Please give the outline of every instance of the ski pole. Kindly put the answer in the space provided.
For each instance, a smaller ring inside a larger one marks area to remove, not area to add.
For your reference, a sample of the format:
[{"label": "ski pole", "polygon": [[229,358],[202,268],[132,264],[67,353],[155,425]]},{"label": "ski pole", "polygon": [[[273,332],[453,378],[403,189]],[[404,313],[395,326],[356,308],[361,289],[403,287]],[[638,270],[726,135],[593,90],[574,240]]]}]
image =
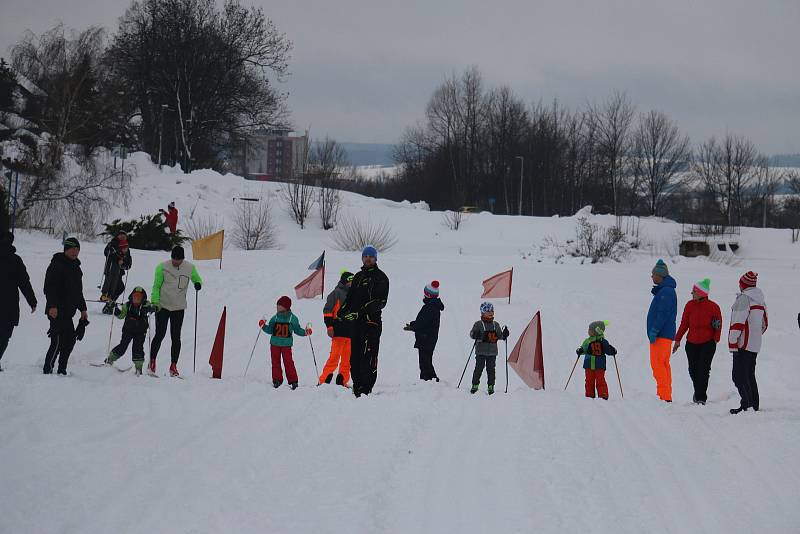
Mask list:
[{"label": "ski pole", "polygon": [[576,358],[575,362],[564,389],[565,390],[567,389],[568,385],[570,382],[577,364],[580,357],[580,355],[579,354]]},{"label": "ski pole", "polygon": [[[311,336],[308,336],[309,341],[315,366],[316,376],[319,377],[319,373],[315,356],[315,353],[312,340],[311,341]],[[307,330],[311,328],[311,323],[309,322],[306,326]]]},{"label": "ski pole", "polygon": [[617,363],[616,356],[615,354],[613,357],[614,359],[615,367],[618,378],[618,381],[620,389],[621,397],[624,398],[623,388],[622,387],[621,380]]},{"label": "ski pole", "polygon": [[460,388],[461,383],[466,372],[467,368],[472,356],[472,354],[475,349],[477,341],[475,342],[474,342],[466,362],[465,366],[458,384],[457,388]]},{"label": "ski pole", "polygon": [[509,380],[508,377],[508,347],[507,340],[506,338],[505,343],[506,361],[505,365],[506,383],[505,392],[507,395],[508,391]]},{"label": "ski pole", "polygon": [[259,326],[259,331],[255,342],[249,359],[246,368],[244,375],[245,379],[247,373],[249,369],[250,364],[256,348],[262,330]]},{"label": "ski pole", "polygon": [[199,296],[199,292],[196,288],[196,302],[195,311],[194,334],[194,345],[193,368],[193,373],[197,372],[196,371],[196,360],[197,338],[197,328],[198,316]]},{"label": "ski pole", "polygon": [[114,303],[114,309],[111,314],[112,315],[111,319],[110,328],[107,347],[106,356],[110,353],[110,349],[113,332],[114,318],[115,320],[116,303]]}]

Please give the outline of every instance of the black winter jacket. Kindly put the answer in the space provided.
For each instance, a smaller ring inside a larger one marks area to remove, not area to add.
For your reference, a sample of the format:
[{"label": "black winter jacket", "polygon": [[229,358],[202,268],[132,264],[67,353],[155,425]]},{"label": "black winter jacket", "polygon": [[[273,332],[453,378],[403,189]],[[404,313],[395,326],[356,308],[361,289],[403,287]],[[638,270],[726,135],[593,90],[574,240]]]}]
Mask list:
[{"label": "black winter jacket", "polygon": [[415,320],[410,323],[410,328],[415,334],[415,343],[414,347],[432,352],[437,344],[440,325],[440,315],[444,308],[444,303],[437,297],[435,298],[423,298],[423,305],[418,314]]},{"label": "black winter jacket", "polygon": [[83,311],[87,309],[82,290],[82,271],[80,267],[80,260],[70,260],[63,252],[54,254],[45,275],[44,290],[46,301],[45,313],[53,307],[57,308],[60,316],[72,318],[78,310]]},{"label": "black winter jacket", "polygon": [[37,302],[26,268],[22,260],[16,253],[16,249],[10,245],[0,246],[0,298],[3,304],[0,308],[0,325],[18,326],[20,312],[19,305],[19,292],[21,291],[30,306],[35,307]]},{"label": "black winter jacket", "polygon": [[389,278],[376,266],[368,268],[363,267],[354,277],[346,299],[338,314],[338,319],[343,319],[347,314],[358,313],[357,322],[370,322],[381,324],[381,311],[386,305],[388,299],[389,285]]},{"label": "black winter jacket", "polygon": [[104,274],[108,275],[111,274],[111,270],[112,264],[117,262],[120,258],[122,260],[121,270],[129,270],[132,266],[132,258],[129,250],[122,252],[119,247],[119,241],[115,236],[106,246],[104,250],[104,254],[106,258],[104,269]]}]

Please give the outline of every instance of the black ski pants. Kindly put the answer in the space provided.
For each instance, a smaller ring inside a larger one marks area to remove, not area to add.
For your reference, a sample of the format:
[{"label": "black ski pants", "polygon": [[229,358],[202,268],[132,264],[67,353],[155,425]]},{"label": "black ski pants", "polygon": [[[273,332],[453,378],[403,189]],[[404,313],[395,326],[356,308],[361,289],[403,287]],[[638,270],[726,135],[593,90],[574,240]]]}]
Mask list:
[{"label": "black ski pants", "polygon": [[53,319],[48,316],[50,326],[48,333],[50,340],[50,344],[45,357],[45,362],[43,368],[44,374],[51,374],[57,357],[58,357],[58,372],[66,372],[67,364],[72,351],[76,342],[75,326],[72,319],[74,318],[59,314],[57,318]]},{"label": "black ski pants", "polygon": [[472,385],[479,384],[485,366],[488,379],[488,385],[495,386],[496,370],[496,356],[486,356],[476,355],[476,363],[472,379]]},{"label": "black ski pants", "polygon": [[759,408],[759,394],[755,376],[756,361],[757,353],[739,349],[733,356],[732,380],[737,388],[741,398],[741,408],[745,409],[752,408],[757,411]]},{"label": "black ski pants", "polygon": [[418,348],[419,356],[420,380],[429,380],[436,379],[437,375],[432,362],[433,354],[433,350]]},{"label": "black ski pants", "polygon": [[156,328],[152,341],[150,349],[150,359],[156,359],[159,350],[167,331],[167,327],[169,323],[171,342],[171,363],[177,363],[180,355],[181,345],[181,333],[185,310],[179,310],[171,311],[162,308],[155,315]]},{"label": "black ski pants", "polygon": [[123,331],[120,343],[111,350],[118,357],[123,357],[132,341],[133,344],[132,349],[132,362],[144,361],[144,345],[146,336],[146,332],[136,333],[125,332]]},{"label": "black ski pants", "polygon": [[371,393],[377,379],[378,359],[380,340],[382,329],[381,324],[373,322],[361,322],[354,326],[351,338],[351,375],[353,383],[353,393],[357,396]]},{"label": "black ski pants", "polygon": [[14,326],[10,323],[0,325],[0,360],[2,360],[3,355],[6,350],[13,332]]},{"label": "black ski pants", "polygon": [[109,268],[109,272],[104,279],[101,293],[108,296],[112,301],[116,302],[125,289],[125,286],[123,280],[124,272],[117,262],[112,261]]},{"label": "black ski pants", "polygon": [[707,402],[707,391],[712,361],[716,350],[716,343],[712,340],[705,343],[697,344],[687,342],[685,348],[687,356],[689,373],[694,387],[694,396],[693,400],[696,402]]}]

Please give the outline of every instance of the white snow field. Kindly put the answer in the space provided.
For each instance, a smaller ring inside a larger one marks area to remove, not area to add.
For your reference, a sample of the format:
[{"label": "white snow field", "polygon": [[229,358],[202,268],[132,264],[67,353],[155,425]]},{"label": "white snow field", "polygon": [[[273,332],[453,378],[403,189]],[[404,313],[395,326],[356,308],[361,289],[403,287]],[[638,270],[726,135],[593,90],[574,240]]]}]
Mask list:
[{"label": "white snow field", "polygon": [[[327,250],[327,289],[332,288],[340,269],[360,266],[359,252],[338,252],[315,216],[301,231],[274,200],[280,250],[246,252],[229,246],[221,272],[214,261],[196,262],[205,282],[199,297],[196,374],[192,374],[194,295],[185,321],[180,368],[186,380],[142,377],[88,365],[104,359],[111,320],[92,302],[86,338],[75,347],[67,378],[40,374],[47,343],[42,284],[49,257],[61,249],[58,239],[19,231],[15,244],[28,267],[41,307],[34,316],[21,301],[22,323],[15,331],[0,374],[0,533],[158,533],[595,532],[800,532],[800,395],[798,389],[800,245],[791,245],[788,231],[744,229],[737,265],[665,256],[677,283],[681,311],[694,281],[711,277],[712,294],[728,317],[741,273],[754,269],[766,294],[770,321],[757,369],[762,411],[729,416],[739,399],[731,380],[731,357],[722,343],[714,359],[707,406],[691,405],[692,392],[684,350],[673,356],[674,404],[658,401],[649,363],[644,317],[651,298],[649,272],[657,257],[673,249],[679,225],[659,220],[642,221],[642,236],[654,246],[622,263],[586,264],[535,259],[544,237],[572,238],[576,218],[524,218],[473,214],[457,233],[442,226],[441,215],[414,206],[344,194],[344,211],[388,221],[399,236],[398,245],[378,258],[391,281],[375,394],[358,399],[338,385],[318,387],[308,339],[294,339],[300,389],[272,389],[267,360],[268,340],[262,335],[246,380],[242,378],[262,317],[274,314],[275,300],[308,275],[307,265]],[[511,371],[509,393],[504,395],[504,365],[498,364],[498,394],[468,393],[472,361],[460,390],[455,388],[472,344],[466,335],[478,315],[482,279],[514,266],[513,303],[495,300],[497,321],[510,326],[512,344],[535,312],[541,309],[547,389],[532,392]],[[199,171],[187,176],[167,168],[161,175],[138,155],[132,202],[114,216],[138,216],[177,201],[183,227],[190,210],[230,220],[234,196],[275,196],[278,185],[246,182],[235,176]],[[585,399],[580,366],[566,392],[563,388],[590,320],[609,319],[608,338],[618,349],[624,400],[613,367],[609,368],[610,401]],[[401,329],[418,312],[425,283],[438,278],[445,309],[434,362],[442,383],[420,383],[412,334]],[[320,300],[295,301],[293,312],[315,326],[313,341],[320,370],[328,353]],[[229,306],[223,380],[212,380],[207,362],[223,305]],[[86,297],[97,299],[103,243],[85,243],[81,252]],[[141,284],[150,290],[154,266],[168,254],[135,250],[128,288]],[[158,359],[160,374],[166,370],[170,352],[167,338]],[[611,225],[612,217],[592,216],[592,222]],[[119,342],[119,322],[115,320],[113,342]]]}]

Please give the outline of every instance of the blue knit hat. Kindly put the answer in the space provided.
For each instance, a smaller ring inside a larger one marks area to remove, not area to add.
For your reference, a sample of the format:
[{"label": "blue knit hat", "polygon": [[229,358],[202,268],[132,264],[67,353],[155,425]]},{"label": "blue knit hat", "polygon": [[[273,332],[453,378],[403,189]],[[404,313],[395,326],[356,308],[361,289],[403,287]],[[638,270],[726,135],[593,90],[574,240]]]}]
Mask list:
[{"label": "blue knit hat", "polygon": [[492,303],[488,302],[483,302],[480,306],[480,310],[482,314],[488,313],[492,313],[494,312],[494,308]]},{"label": "blue knit hat", "polygon": [[667,264],[665,263],[663,259],[659,259],[656,264],[652,270],[652,274],[655,274],[664,277],[669,276],[669,272]]},{"label": "blue knit hat", "polygon": [[362,251],[362,258],[368,256],[373,257],[377,259],[378,255],[378,253],[375,247],[371,245],[367,245]]},{"label": "blue knit hat", "polygon": [[438,281],[435,280],[425,286],[424,291],[424,296],[428,298],[437,298],[439,295],[439,285],[440,285]]}]

